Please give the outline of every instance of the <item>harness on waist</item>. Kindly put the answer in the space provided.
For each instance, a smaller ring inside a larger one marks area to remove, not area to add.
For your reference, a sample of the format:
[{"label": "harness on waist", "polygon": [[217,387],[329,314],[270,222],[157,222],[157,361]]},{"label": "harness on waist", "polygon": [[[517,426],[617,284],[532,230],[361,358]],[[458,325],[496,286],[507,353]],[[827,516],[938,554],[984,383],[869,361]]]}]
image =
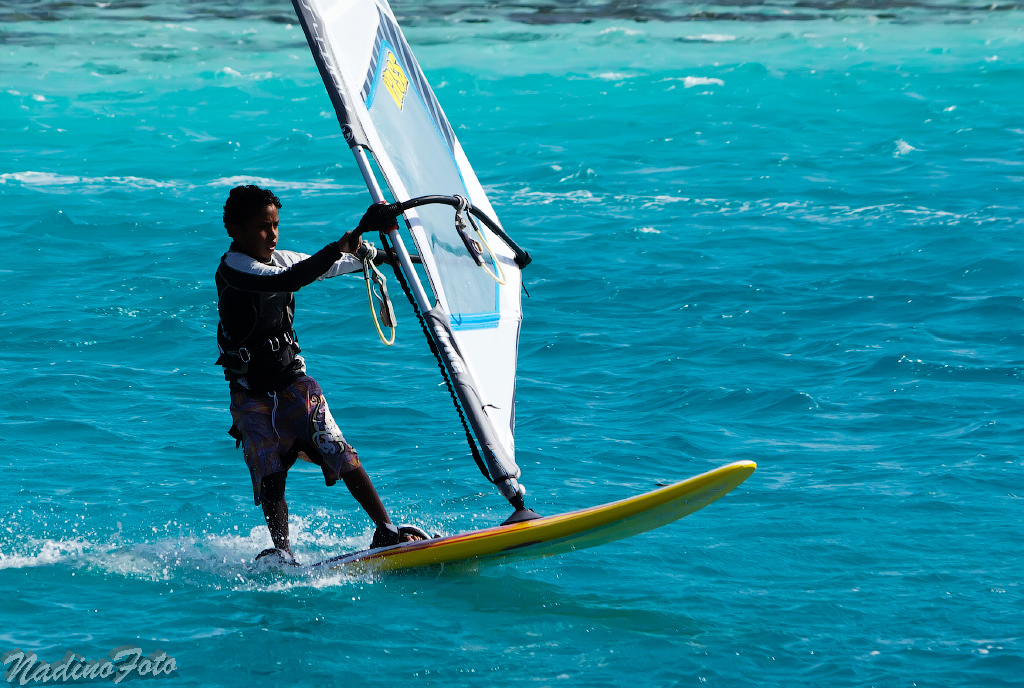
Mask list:
[{"label": "harness on waist", "polygon": [[[270,337],[251,349],[241,345],[235,350],[222,350],[221,354],[216,363],[226,367],[231,366],[233,370],[241,372],[241,368],[245,368],[255,358],[271,356],[292,350],[297,354],[299,350],[294,330],[289,330]],[[241,365],[235,365],[233,359],[237,361]]]},{"label": "harness on waist", "polygon": [[233,350],[222,348],[216,363],[224,368],[226,380],[237,383],[243,377],[249,391],[268,392],[290,383],[297,371],[295,364],[297,356],[301,352],[294,331],[290,329],[269,337],[256,345],[241,346]]}]

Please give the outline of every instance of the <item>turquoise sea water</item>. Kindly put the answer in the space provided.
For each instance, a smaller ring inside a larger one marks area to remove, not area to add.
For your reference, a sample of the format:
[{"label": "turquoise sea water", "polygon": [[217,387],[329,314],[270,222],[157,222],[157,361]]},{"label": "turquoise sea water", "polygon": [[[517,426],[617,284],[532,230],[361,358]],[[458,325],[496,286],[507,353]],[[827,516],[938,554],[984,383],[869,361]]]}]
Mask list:
[{"label": "turquoise sea water", "polygon": [[[262,182],[283,197],[281,247],[312,252],[350,228],[368,201],[288,1],[139,2],[0,2],[0,235],[7,258],[0,267],[0,453],[5,483],[0,504],[0,653],[17,647],[54,662],[70,649],[92,660],[128,643],[174,656],[179,670],[165,685],[296,685],[1019,686],[1024,666],[1022,395],[1024,299],[1024,10],[1013,4],[939,3],[558,4],[398,3],[395,11],[507,229],[530,253],[518,384],[518,445],[531,505],[546,515],[611,501],[739,459],[758,461],[759,470],[733,494],[681,522],[630,540],[553,559],[375,577],[289,576],[250,570],[246,562],[269,542],[240,453],[228,437],[227,389],[216,365],[214,268],[227,242],[218,214],[231,185]],[[508,506],[478,475],[432,358],[406,306],[394,350],[377,343],[360,280],[345,277],[300,291],[297,323],[310,366],[395,517],[447,533],[501,522]],[[297,555],[307,561],[366,545],[371,525],[343,488],[325,488],[316,468],[298,466],[288,484]]]}]

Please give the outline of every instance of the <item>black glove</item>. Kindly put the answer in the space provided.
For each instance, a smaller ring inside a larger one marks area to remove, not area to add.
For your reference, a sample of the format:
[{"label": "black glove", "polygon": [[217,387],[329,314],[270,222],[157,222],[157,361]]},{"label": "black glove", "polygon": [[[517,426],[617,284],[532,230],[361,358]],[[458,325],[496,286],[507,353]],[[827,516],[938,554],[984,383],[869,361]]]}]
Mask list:
[{"label": "black glove", "polygon": [[375,203],[369,207],[362,217],[357,226],[357,233],[386,231],[395,225],[397,216],[402,213],[398,204],[393,204]]}]

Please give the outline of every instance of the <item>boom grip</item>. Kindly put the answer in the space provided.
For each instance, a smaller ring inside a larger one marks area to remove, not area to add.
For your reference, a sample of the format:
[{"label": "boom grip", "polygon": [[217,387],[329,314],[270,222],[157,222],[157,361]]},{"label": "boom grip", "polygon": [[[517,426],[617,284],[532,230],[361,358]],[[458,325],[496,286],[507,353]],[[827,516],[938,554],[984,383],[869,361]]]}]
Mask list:
[{"label": "boom grip", "polygon": [[493,219],[461,197],[457,196],[427,195],[387,205],[389,210],[395,208],[399,212],[403,212],[409,209],[425,205],[436,204],[448,205],[457,209],[463,207],[495,234],[514,252],[516,265],[522,269],[531,263],[532,259],[528,253],[516,244],[500,226]]}]

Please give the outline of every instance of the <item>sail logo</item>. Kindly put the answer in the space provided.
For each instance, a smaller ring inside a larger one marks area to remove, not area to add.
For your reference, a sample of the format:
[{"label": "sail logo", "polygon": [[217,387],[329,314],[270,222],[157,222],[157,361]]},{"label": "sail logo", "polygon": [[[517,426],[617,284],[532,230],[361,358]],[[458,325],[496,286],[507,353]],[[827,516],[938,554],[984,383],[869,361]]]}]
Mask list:
[{"label": "sail logo", "polygon": [[435,324],[434,329],[436,335],[436,339],[441,348],[445,353],[453,373],[458,374],[465,374],[465,369],[460,355],[452,344],[450,335],[446,328]]},{"label": "sail logo", "polygon": [[386,89],[389,93],[400,110],[403,109],[404,102],[409,86],[409,80],[393,53],[389,49],[385,61],[385,65],[382,73],[381,80]]}]

